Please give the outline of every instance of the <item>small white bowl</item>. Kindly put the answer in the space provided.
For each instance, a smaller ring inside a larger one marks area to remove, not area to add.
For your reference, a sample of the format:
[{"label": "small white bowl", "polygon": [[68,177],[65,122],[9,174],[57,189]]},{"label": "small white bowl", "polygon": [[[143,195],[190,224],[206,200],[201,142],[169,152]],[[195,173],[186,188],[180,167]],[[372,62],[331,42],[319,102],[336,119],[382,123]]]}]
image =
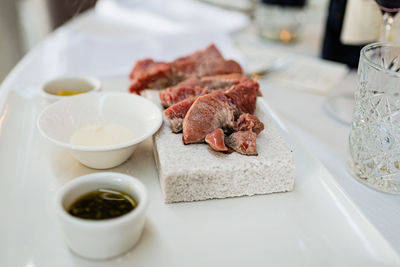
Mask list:
[{"label": "small white bowl", "polygon": [[74,77],[62,77],[56,78],[45,83],[41,88],[41,95],[51,103],[56,101],[70,97],[71,96],[64,96],[56,95],[58,91],[62,90],[71,91],[81,91],[85,93],[92,92],[97,92],[101,90],[101,83],[97,78],[87,76],[83,77],[77,77],[79,76]]},{"label": "small white bowl", "polygon": [[[151,136],[158,130],[162,123],[162,117],[161,110],[154,104],[150,101],[138,95],[126,93],[94,93],[90,94],[83,94],[70,97],[52,104],[43,110],[39,116],[37,122],[38,128],[42,135],[54,143],[68,149],[76,159],[86,166],[97,169],[105,169],[114,167],[122,163],[129,158],[139,143]],[[70,140],[73,134],[82,129],[90,125],[95,125],[104,126],[109,124],[119,125],[131,131],[134,136],[123,143],[97,146],[71,144]]]},{"label": "small white bowl", "polygon": [[[149,201],[147,191],[143,183],[134,177],[123,174],[111,172],[101,172],[78,177],[67,183],[58,191],[56,201],[56,212],[60,221],[66,243],[71,250],[80,256],[91,259],[106,259],[114,257],[126,252],[134,246],[138,241],[143,230]],[[72,216],[67,211],[72,202],[84,194],[101,188],[117,190],[124,192],[134,197],[138,204],[135,209],[124,215],[115,218],[103,220],[87,220]]]}]

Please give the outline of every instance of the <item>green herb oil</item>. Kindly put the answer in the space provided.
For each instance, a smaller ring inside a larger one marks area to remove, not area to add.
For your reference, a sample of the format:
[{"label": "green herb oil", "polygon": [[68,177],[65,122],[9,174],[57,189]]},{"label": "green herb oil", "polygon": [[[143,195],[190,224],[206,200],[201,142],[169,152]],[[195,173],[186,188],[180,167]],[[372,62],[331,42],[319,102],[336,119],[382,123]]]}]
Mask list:
[{"label": "green herb oil", "polygon": [[73,202],[68,209],[68,213],[73,216],[78,217],[83,219],[94,220],[100,220],[109,219],[121,216],[129,212],[134,209],[137,205],[137,201],[131,196],[123,192],[115,190],[107,189],[100,189],[84,194]]}]

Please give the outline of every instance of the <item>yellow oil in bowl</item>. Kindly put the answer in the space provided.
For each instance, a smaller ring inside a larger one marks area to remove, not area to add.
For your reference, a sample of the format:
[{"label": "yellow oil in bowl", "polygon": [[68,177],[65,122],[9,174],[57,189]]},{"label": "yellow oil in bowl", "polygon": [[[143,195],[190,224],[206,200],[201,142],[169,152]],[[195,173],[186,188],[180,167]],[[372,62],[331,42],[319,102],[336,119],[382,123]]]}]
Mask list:
[{"label": "yellow oil in bowl", "polygon": [[60,96],[70,96],[79,94],[86,93],[86,91],[72,90],[58,90],[55,95]]}]

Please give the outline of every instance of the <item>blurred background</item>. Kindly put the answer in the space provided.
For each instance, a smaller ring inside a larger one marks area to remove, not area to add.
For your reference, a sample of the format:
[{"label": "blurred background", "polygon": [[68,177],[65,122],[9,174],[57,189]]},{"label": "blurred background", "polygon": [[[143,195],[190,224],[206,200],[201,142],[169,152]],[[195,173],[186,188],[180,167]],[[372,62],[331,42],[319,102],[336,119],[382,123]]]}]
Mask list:
[{"label": "blurred background", "polygon": [[9,72],[22,57],[28,51],[47,35],[52,31],[76,15],[87,10],[95,5],[96,0],[0,0],[0,82]]},{"label": "blurred background", "polygon": [[[378,7],[374,0],[197,0],[203,4],[208,4],[229,10],[238,11],[247,15],[251,21],[251,25],[256,25],[260,30],[259,35],[266,39],[283,43],[292,43],[299,39],[301,43],[326,59],[344,63],[353,69],[357,66],[359,52],[362,46],[376,40],[380,30],[381,15]],[[183,10],[176,10],[176,5],[197,1],[196,0],[174,0],[175,5],[167,5],[164,9],[157,6],[153,8],[153,3],[161,3],[156,0],[0,0],[0,83],[20,59],[31,49],[48,35],[63,24],[80,14],[91,9],[97,4],[96,10],[101,19],[113,21],[118,20],[125,23],[130,19],[129,25],[134,27],[138,26],[135,18],[123,16],[126,6],[133,11],[139,6],[144,6],[154,14],[159,15],[163,12],[169,12],[180,19],[187,19]],[[400,40],[400,23],[397,15],[391,40]],[[101,29],[113,33],[114,28],[98,21],[88,27]],[[306,29],[300,39],[295,36],[299,24],[306,24]],[[164,30],[158,28],[162,23],[152,28],[160,33]],[[306,51],[298,48],[297,53],[306,53]],[[170,19],[170,17],[159,16],[154,18]],[[236,24],[233,20],[224,24]],[[139,21],[144,27],[147,22]],[[282,29],[276,26],[279,24],[284,25]],[[110,3],[118,3],[115,7]],[[118,6],[123,8],[113,10]],[[193,8],[193,4],[186,5]]]},{"label": "blurred background", "polygon": [[[83,12],[95,6],[97,0],[0,0],[0,83],[15,65],[25,54],[54,30],[72,18]],[[201,0],[201,2],[227,9],[243,12],[252,17],[254,17],[255,6],[259,0],[234,0],[230,1],[224,0]],[[317,6],[319,11],[324,10],[321,15],[325,14],[326,7],[328,0],[308,0],[308,6]],[[129,2],[125,0],[114,0],[117,2]]]}]

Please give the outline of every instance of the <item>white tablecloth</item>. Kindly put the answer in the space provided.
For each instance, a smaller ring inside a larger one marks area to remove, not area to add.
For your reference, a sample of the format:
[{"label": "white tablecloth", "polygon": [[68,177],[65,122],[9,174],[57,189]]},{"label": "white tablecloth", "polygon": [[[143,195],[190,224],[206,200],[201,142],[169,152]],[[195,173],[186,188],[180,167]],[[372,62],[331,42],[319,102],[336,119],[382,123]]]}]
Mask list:
[{"label": "white tablecloth", "polygon": [[[122,27],[116,28],[100,19],[94,12],[88,12],[60,29],[53,35],[27,55],[24,60],[26,62],[33,57],[41,56],[43,66],[33,66],[21,64],[9,75],[3,84],[1,94],[5,94],[7,88],[22,88],[20,76],[24,76],[23,82],[29,81],[32,85],[37,85],[48,79],[57,75],[69,73],[90,74],[106,79],[128,74],[136,58],[150,56],[167,60],[203,46],[213,40],[221,47],[225,55],[232,57],[245,64],[245,60],[227,36],[219,34],[212,34],[205,38],[195,33],[187,35],[185,44],[192,44],[179,47],[179,42],[174,42],[175,38],[183,38],[168,35],[156,36]],[[326,112],[325,105],[330,97],[282,87],[267,80],[261,82],[264,97],[282,120],[294,134],[301,139],[332,173],[344,190],[370,221],[400,254],[400,197],[374,191],[359,183],[348,174],[345,167],[347,139],[349,125],[335,119]],[[319,54],[321,32],[322,26],[309,28],[303,36],[303,40],[299,44],[285,47],[287,51],[315,56]],[[343,93],[351,94],[356,88],[357,77],[353,71],[339,84],[332,90],[331,95]],[[239,42],[250,39],[243,37],[251,35],[254,40],[258,39],[251,30],[245,34],[234,35],[234,41]],[[79,61],[86,52],[86,58],[91,58],[86,63]],[[272,47],[277,45],[262,41],[258,42]],[[114,47],[113,51],[108,49]]]}]

